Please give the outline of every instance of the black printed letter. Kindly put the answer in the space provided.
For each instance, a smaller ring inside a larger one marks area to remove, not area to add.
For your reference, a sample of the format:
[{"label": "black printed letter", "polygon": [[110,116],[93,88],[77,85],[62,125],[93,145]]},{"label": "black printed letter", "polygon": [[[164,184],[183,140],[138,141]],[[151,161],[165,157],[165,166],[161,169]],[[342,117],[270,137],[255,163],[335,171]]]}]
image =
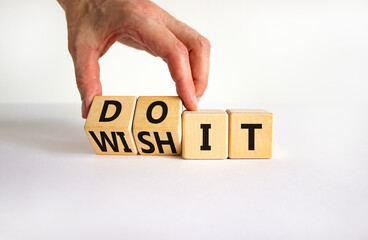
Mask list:
[{"label": "black printed letter", "polygon": [[[99,122],[107,122],[115,120],[120,114],[122,109],[121,103],[117,101],[111,100],[106,100],[104,103],[102,111],[100,117]],[[116,111],[115,112],[112,116],[107,118],[106,115],[108,107],[110,104],[115,106],[116,107]]]},{"label": "black printed letter", "polygon": [[101,142],[99,141],[97,137],[94,133],[93,131],[89,131],[90,134],[102,152],[107,152],[106,140],[114,152],[119,152],[119,150],[116,137],[115,132],[111,132],[112,140],[113,138],[113,144],[105,132],[101,131],[100,134],[101,138]]},{"label": "black printed letter", "polygon": [[145,153],[153,153],[155,150],[155,148],[153,144],[149,141],[143,138],[143,136],[147,135],[150,136],[150,133],[146,131],[143,131],[138,133],[138,139],[144,144],[148,145],[149,147],[149,149],[143,149],[142,147],[142,152]]},{"label": "black printed letter", "polygon": [[255,150],[255,129],[262,129],[262,124],[241,124],[241,128],[244,129],[248,129],[248,146],[248,150]]},{"label": "black printed letter", "polygon": [[199,148],[202,150],[211,150],[211,146],[209,144],[209,129],[211,129],[211,124],[201,124],[200,127],[202,129],[203,135],[203,139],[202,146]]},{"label": "black printed letter", "polygon": [[116,134],[119,136],[123,144],[124,148],[124,152],[132,152],[132,151],[129,147],[125,139],[125,135],[124,132],[117,132]]},{"label": "black printed letter", "polygon": [[[147,110],[146,115],[147,118],[149,122],[154,123],[152,124],[157,124],[163,121],[166,117],[168,113],[168,107],[165,102],[161,101],[156,101],[152,103],[151,103]],[[161,106],[162,110],[162,114],[158,119],[154,119],[152,116],[152,112],[154,107],[158,105]]]},{"label": "black printed letter", "polygon": [[174,142],[172,137],[171,132],[166,132],[168,138],[169,139],[165,141],[160,139],[158,132],[154,132],[154,134],[158,148],[160,153],[164,153],[162,146],[164,144],[169,144],[171,148],[172,153],[177,154]]}]

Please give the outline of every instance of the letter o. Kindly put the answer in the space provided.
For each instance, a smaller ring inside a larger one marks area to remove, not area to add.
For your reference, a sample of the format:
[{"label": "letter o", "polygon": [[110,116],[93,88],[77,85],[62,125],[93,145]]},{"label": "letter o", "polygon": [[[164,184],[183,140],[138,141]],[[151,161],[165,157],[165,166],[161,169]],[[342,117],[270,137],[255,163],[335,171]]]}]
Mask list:
[{"label": "letter o", "polygon": [[[165,102],[161,101],[156,101],[152,103],[151,103],[148,108],[146,114],[146,118],[147,116],[148,121],[154,124],[157,124],[162,122],[167,117],[168,111],[168,107]],[[155,106],[161,106],[162,110],[162,114],[159,118],[155,119],[152,116],[152,112]]]}]

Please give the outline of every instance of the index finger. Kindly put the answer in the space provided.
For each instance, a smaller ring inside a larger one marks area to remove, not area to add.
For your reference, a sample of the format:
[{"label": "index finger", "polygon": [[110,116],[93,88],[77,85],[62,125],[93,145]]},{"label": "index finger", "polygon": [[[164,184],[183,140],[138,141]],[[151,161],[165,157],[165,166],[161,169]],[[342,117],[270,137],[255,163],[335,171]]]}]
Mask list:
[{"label": "index finger", "polygon": [[179,40],[176,37],[167,27],[160,23],[153,21],[144,21],[139,30],[140,38],[136,37],[137,41],[142,41],[149,50],[156,55],[161,57],[168,65],[172,77],[176,84],[176,89],[178,94],[181,98],[185,106],[189,110],[197,110],[197,101],[195,87],[192,77],[188,50],[184,44]]},{"label": "index finger", "polygon": [[179,21],[170,15],[166,21],[166,25],[169,29],[187,48],[189,52],[189,57],[192,75],[193,81],[195,86],[196,96],[198,100],[204,93],[207,87],[208,83],[209,72],[210,64],[210,52],[211,46],[209,41],[195,30],[187,25]]}]

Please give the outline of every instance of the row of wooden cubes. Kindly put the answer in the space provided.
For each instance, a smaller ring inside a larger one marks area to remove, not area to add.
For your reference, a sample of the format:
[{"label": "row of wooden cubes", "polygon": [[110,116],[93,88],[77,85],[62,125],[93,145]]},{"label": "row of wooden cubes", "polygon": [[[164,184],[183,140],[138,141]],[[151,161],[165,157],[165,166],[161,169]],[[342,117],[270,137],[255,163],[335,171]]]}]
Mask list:
[{"label": "row of wooden cubes", "polygon": [[85,130],[96,154],[116,154],[169,155],[181,155],[186,159],[213,159],[238,158],[272,158],[272,127],[273,117],[272,113],[262,110],[232,109],[226,110],[211,110],[183,111],[182,103],[179,97],[169,96],[142,96],[138,98],[131,96],[95,96],[85,126]]}]

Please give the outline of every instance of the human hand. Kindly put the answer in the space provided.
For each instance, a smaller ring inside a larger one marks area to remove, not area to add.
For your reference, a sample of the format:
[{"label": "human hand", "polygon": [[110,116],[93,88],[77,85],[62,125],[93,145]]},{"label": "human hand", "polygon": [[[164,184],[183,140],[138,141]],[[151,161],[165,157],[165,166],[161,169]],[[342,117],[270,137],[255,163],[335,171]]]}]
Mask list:
[{"label": "human hand", "polygon": [[177,93],[181,98],[187,110],[196,110],[200,98],[206,90],[209,72],[210,44],[208,40],[193,29],[173,17],[151,1],[145,0],[57,0],[66,12],[68,31],[68,48],[74,62],[76,80],[82,101],[82,117],[86,118],[94,96],[102,95],[102,89],[99,77],[100,71],[98,61],[116,41],[137,49],[144,50],[154,56],[160,57],[167,63],[171,76],[176,84]]}]

